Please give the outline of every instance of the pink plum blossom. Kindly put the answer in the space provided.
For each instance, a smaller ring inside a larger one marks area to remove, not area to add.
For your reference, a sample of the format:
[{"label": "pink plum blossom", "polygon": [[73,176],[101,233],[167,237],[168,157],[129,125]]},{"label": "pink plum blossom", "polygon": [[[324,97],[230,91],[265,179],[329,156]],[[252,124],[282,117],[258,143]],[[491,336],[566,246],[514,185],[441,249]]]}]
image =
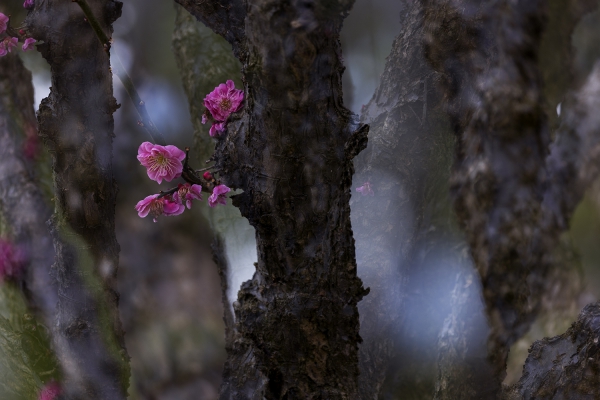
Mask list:
[{"label": "pink plum blossom", "polygon": [[192,200],[201,200],[202,196],[201,192],[202,186],[197,184],[192,184],[194,185],[188,183],[184,184],[180,184],[177,191],[173,195],[173,200],[177,203],[183,205],[185,201],[185,206],[189,209],[191,209]]},{"label": "pink plum blossom", "polygon": [[208,201],[210,207],[214,207],[219,204],[226,205],[226,203],[227,197],[224,195],[230,191],[230,188],[224,185],[217,185],[213,190],[213,192],[209,198]]},{"label": "pink plum blossom", "polygon": [[154,180],[160,184],[163,179],[170,181],[180,176],[182,172],[183,168],[182,162],[186,156],[185,152],[172,145],[163,146],[153,144],[149,142],[145,142],[140,145],[137,158],[143,166],[147,168],[147,173],[150,179]]},{"label": "pink plum blossom", "polygon": [[0,43],[0,57],[4,56],[10,52],[11,52],[12,48],[16,47],[16,46],[18,42],[18,38],[14,37],[5,37]]},{"label": "pink plum blossom", "polygon": [[226,121],[230,114],[238,111],[241,109],[244,96],[243,91],[235,89],[234,83],[232,80],[228,80],[225,84],[221,84],[205,97],[204,102],[205,107],[209,110],[212,116],[216,121],[221,122]]},{"label": "pink plum blossom", "polygon": [[135,208],[141,218],[145,218],[149,214],[153,217],[153,221],[156,222],[156,218],[161,215],[170,216],[180,215],[185,210],[185,206],[174,201],[167,196],[161,197],[159,199],[159,193],[154,195],[151,195],[140,201],[136,204]]},{"label": "pink plum blossom", "polygon": [[18,38],[14,37],[8,37],[4,39],[4,42],[6,42],[6,47],[9,53],[10,51],[11,53],[11,49],[16,47],[18,43]]},{"label": "pink plum blossom", "polygon": [[14,243],[6,239],[0,239],[0,281],[10,277],[15,277],[20,271],[22,269],[25,262],[25,254],[21,249],[14,245]]},{"label": "pink plum blossom", "polygon": [[4,33],[7,29],[8,25],[9,17],[2,13],[0,13],[0,34]]},{"label": "pink plum blossom", "polygon": [[34,0],[25,0],[23,4],[23,7],[27,9],[32,8],[34,5]]},{"label": "pink plum blossom", "polygon": [[361,193],[364,196],[368,195],[370,196],[374,196],[374,193],[371,187],[371,186],[370,182],[366,181],[362,186],[356,188],[356,191]]},{"label": "pink plum blossom", "polygon": [[38,400],[53,400],[62,393],[62,390],[60,386],[57,382],[51,381],[44,386],[40,392],[38,396]]},{"label": "pink plum blossom", "polygon": [[33,46],[36,41],[35,39],[31,38],[26,38],[22,47],[23,51],[33,50],[34,48],[34,46]]},{"label": "pink plum blossom", "polygon": [[220,136],[220,134],[224,132],[226,123],[224,122],[220,122],[216,123],[213,123],[209,131],[209,135],[212,137]]}]

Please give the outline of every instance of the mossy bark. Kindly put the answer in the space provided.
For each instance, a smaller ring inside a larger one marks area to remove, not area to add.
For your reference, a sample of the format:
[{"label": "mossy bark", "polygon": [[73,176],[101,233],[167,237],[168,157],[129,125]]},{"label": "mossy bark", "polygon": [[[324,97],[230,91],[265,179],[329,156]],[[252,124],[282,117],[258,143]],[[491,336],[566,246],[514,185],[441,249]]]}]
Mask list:
[{"label": "mossy bark", "polygon": [[[118,107],[112,91],[112,80],[108,52],[98,39],[77,3],[60,1],[37,2],[26,20],[27,28],[33,38],[42,43],[36,47],[50,65],[52,76],[52,88],[49,96],[42,101],[38,112],[39,132],[51,154],[53,163],[55,213],[51,222],[56,258],[54,267],[58,290],[56,329],[58,336],[56,353],[63,367],[66,397],[76,399],[123,399],[127,397],[129,368],[118,311],[118,295],[116,291],[119,246],[115,236],[115,204],[117,191],[112,169],[113,113]],[[90,1],[90,8],[107,36],[112,33],[112,24],[120,15],[122,4],[112,0]]]}]

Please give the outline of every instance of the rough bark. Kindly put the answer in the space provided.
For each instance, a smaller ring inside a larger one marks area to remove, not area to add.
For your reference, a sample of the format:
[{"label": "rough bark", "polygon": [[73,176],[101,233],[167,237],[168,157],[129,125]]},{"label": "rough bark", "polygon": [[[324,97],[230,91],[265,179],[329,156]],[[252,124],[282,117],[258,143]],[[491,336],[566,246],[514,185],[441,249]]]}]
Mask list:
[{"label": "rough bark", "polygon": [[[538,52],[545,15],[543,2],[487,2],[480,5],[471,2],[427,1],[428,11],[426,15],[429,34],[426,40],[429,59],[434,67],[445,75],[444,87],[448,101],[448,111],[454,121],[456,133],[460,138],[452,184],[457,213],[468,236],[472,253],[480,273],[492,331],[489,342],[489,353],[496,366],[494,374],[500,381],[504,376],[504,363],[508,347],[527,330],[541,308],[545,292],[550,286],[546,279],[563,261],[557,254],[561,233],[567,229],[569,218],[582,196],[584,188],[597,173],[596,160],[596,134],[589,124],[594,118],[588,111],[596,96],[595,89],[592,85],[578,107],[565,103],[562,110],[566,115],[548,156],[549,136],[543,108]],[[568,38],[575,20],[591,7],[587,2],[572,2],[564,33]],[[547,95],[555,102],[567,88],[560,81]],[[500,385],[499,380],[494,386],[497,395]],[[545,73],[550,74],[553,69],[546,66]],[[457,385],[457,396],[464,394]],[[564,44],[562,52],[570,51]]]},{"label": "rough bark", "polygon": [[496,392],[505,374],[505,361],[509,346],[528,329],[539,306],[539,295],[530,293],[540,289],[527,284],[532,271],[544,270],[546,266],[540,267],[542,252],[530,252],[535,241],[541,206],[541,188],[544,177],[544,160],[549,140],[548,130],[542,107],[541,79],[537,64],[537,55],[545,17],[545,9],[542,1],[484,2],[423,1],[426,6],[426,51],[431,64],[444,76],[443,85],[448,101],[448,110],[459,138],[452,180],[452,189],[457,215],[466,233],[482,282],[488,317],[492,326],[489,342],[489,354],[495,365]]},{"label": "rough bark", "polygon": [[600,360],[598,356],[600,349],[599,339],[600,335],[600,302],[587,305],[580,314],[578,319],[565,334],[556,337],[543,339],[534,343],[529,352],[529,356],[525,364],[522,378],[506,398],[512,399],[575,400],[594,399],[600,397]]},{"label": "rough bark", "polygon": [[[405,398],[409,395],[396,384],[388,383],[382,393],[386,378],[399,374],[414,377],[409,367],[435,360],[435,356],[420,353],[418,357],[399,347],[403,335],[411,334],[409,327],[404,326],[407,303],[420,295],[409,295],[409,281],[412,270],[427,268],[421,261],[431,249],[448,238],[448,231],[452,221],[447,192],[447,184],[453,144],[448,118],[441,106],[441,98],[436,86],[437,75],[428,64],[423,53],[423,17],[420,2],[406,2],[405,8],[400,17],[400,33],[394,42],[378,87],[372,99],[363,111],[362,121],[369,124],[369,146],[355,160],[354,188],[370,181],[375,196],[364,196],[354,191],[351,205],[359,274],[371,291],[359,306],[363,342],[360,347],[360,396],[364,399],[378,398],[384,392],[402,393]],[[426,395],[431,395],[432,382],[423,385]]]},{"label": "rough bark", "polygon": [[[117,190],[113,177],[112,165],[113,113],[118,107],[112,95],[112,81],[108,55],[76,3],[61,1],[36,2],[34,10],[29,13],[26,22],[32,37],[44,43],[37,47],[51,67],[52,79],[51,93],[40,105],[38,117],[40,135],[52,154],[55,196],[55,214],[51,223],[56,257],[54,268],[58,287],[58,296],[56,329],[58,333],[57,353],[64,370],[66,397],[77,399],[126,399],[129,375],[128,358],[124,347],[123,336],[118,314],[118,295],[115,290],[119,248],[114,231],[114,209]],[[90,2],[90,6],[104,31],[110,36],[112,29],[111,25],[120,15],[121,3],[110,0]]]},{"label": "rough bark", "polygon": [[[258,251],[257,270],[252,280],[244,284],[234,305],[237,335],[228,355],[221,394],[221,398],[242,399],[317,398],[348,399],[357,398],[358,358],[357,353],[359,340],[357,303],[365,293],[356,271],[349,204],[353,157],[366,145],[366,127],[359,127],[342,103],[341,76],[343,69],[338,38],[342,20],[353,2],[307,3],[258,1],[248,1],[245,19],[245,39],[243,45],[234,45],[234,52],[242,60],[246,97],[244,112],[229,122],[227,135],[218,142],[215,158],[224,183],[245,193],[233,197],[234,203],[255,228]],[[183,6],[195,15],[203,12],[202,1]],[[217,32],[222,28],[210,27]]]}]

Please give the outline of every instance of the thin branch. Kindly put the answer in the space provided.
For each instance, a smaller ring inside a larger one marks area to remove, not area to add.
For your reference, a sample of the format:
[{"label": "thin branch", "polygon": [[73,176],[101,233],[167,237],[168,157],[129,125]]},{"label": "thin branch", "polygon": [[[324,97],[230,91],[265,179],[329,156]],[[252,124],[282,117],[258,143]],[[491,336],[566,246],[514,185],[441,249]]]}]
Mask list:
[{"label": "thin branch", "polygon": [[[138,93],[133,82],[128,74],[121,61],[119,56],[115,53],[113,58],[114,62],[113,68],[117,76],[121,81],[135,108],[140,118],[138,124],[145,129],[152,139],[154,143],[161,145],[166,145],[166,141],[161,132],[159,132],[149,115],[145,106],[145,102],[141,98]],[[84,13],[88,22],[93,29],[97,37],[108,53],[111,47],[112,39],[108,37],[98,22],[86,0],[71,0],[78,4]]]}]

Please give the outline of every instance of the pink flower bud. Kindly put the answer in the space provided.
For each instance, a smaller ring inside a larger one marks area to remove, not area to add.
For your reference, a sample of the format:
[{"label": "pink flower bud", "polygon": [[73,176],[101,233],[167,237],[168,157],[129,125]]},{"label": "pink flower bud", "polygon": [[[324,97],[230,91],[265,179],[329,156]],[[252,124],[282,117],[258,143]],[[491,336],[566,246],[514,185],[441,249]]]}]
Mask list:
[{"label": "pink flower bud", "polygon": [[205,173],[204,171],[203,178],[208,181],[212,181],[213,177],[210,171],[206,171]]},{"label": "pink flower bud", "polygon": [[214,122],[209,131],[209,135],[212,137],[221,136],[219,135],[225,131],[225,129],[226,123],[224,122]]},{"label": "pink flower bud", "polygon": [[34,0],[25,0],[23,4],[23,7],[27,9],[29,9],[34,7]]}]

